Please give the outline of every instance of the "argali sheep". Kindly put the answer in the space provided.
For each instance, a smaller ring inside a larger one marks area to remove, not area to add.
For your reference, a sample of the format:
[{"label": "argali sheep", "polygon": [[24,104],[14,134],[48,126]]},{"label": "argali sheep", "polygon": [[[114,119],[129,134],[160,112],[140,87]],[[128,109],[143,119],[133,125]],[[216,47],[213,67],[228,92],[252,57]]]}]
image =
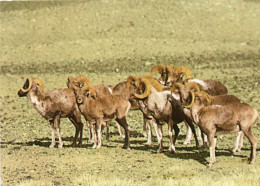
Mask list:
[{"label": "argali sheep", "polygon": [[[161,76],[160,76],[158,80],[166,86],[167,86],[171,87],[173,84],[178,82],[184,84],[190,82],[194,82],[198,84],[200,89],[201,90],[206,92],[210,95],[212,96],[219,95],[224,95],[228,93],[228,89],[220,82],[216,80],[202,80],[194,78],[192,78],[192,74],[190,70],[186,67],[184,66],[180,66],[170,65],[166,66],[162,64],[161,64],[154,67],[151,72],[152,76],[154,76],[156,72],[159,72]],[[191,131],[188,125],[185,122],[187,129],[186,138],[184,142],[185,145],[189,143],[190,143],[189,136],[191,135]]]},{"label": "argali sheep", "polygon": [[[95,124],[96,130],[93,130],[94,132],[94,139],[95,139],[94,143],[93,148],[100,148],[102,145],[102,139],[101,126],[103,122],[107,122],[115,119],[125,130],[125,140],[123,148],[130,148],[130,141],[129,139],[130,135],[130,131],[126,120],[126,116],[131,106],[130,102],[121,96],[117,95],[106,95],[102,97],[98,97],[97,94],[90,81],[86,77],[83,87],[79,88],[79,87],[74,85],[69,88],[73,91],[76,97],[76,101],[78,105],[80,111],[87,121],[91,123],[91,124]],[[98,135],[97,137],[96,131],[97,131]]]},{"label": "argali sheep", "polygon": [[[159,145],[158,153],[162,152],[163,147],[162,142],[162,128],[161,123],[168,123],[169,134],[170,140],[170,144],[169,151],[175,151],[175,147],[174,145],[178,135],[179,131],[177,124],[185,120],[190,126],[194,134],[196,142],[196,147],[198,147],[198,143],[194,127],[191,120],[185,115],[181,106],[180,101],[176,95],[171,93],[171,91],[167,90],[163,91],[161,86],[157,81],[152,78],[142,78],[135,82],[136,87],[136,92],[134,95],[138,101],[139,106],[143,113],[151,120],[156,123],[155,127]],[[175,135],[174,140],[172,137],[172,128],[174,129]]]},{"label": "argali sheep", "polygon": [[52,131],[52,141],[49,147],[52,148],[55,146],[55,128],[56,128],[59,140],[59,144],[58,147],[61,148],[63,147],[63,144],[60,132],[60,118],[68,118],[75,125],[76,131],[74,139],[72,145],[75,146],[77,141],[78,135],[80,132],[80,139],[78,145],[81,146],[82,144],[82,132],[83,124],[81,120],[81,114],[77,106],[75,96],[73,93],[68,94],[68,89],[60,89],[50,90],[46,92],[43,92],[44,88],[43,82],[38,79],[32,78],[27,78],[22,88],[18,92],[19,97],[27,96],[32,103],[34,107],[40,115],[50,122]]},{"label": "argali sheep", "polygon": [[[180,83],[176,83],[172,86],[171,91],[174,93],[179,95],[180,97],[181,102],[185,101],[190,102],[191,100],[191,92],[198,92],[201,90],[200,89],[197,83],[193,82],[191,82],[184,84],[184,85]],[[227,95],[210,96],[211,101],[211,105],[223,105],[237,103],[242,103],[242,101],[240,99],[233,95],[231,95],[225,94]],[[239,132],[237,135],[237,139],[235,145],[235,149],[234,147],[233,152],[241,151],[241,149],[243,145],[243,132]],[[192,134],[191,132],[188,132],[185,140],[189,142],[191,140]],[[189,110],[184,108],[184,110],[187,116],[192,119],[192,118],[191,114]],[[203,145],[205,148],[205,140],[201,140],[203,141]],[[200,137],[204,138],[204,136],[201,134],[198,134],[203,136]]]},{"label": "argali sheep", "polygon": [[191,102],[184,100],[182,103],[184,107],[190,110],[193,120],[208,137],[210,154],[210,158],[209,167],[212,167],[216,161],[215,152],[216,140],[218,135],[223,134],[232,133],[242,131],[249,140],[251,144],[251,151],[249,161],[249,163],[253,164],[256,158],[256,154],[257,142],[251,131],[251,127],[256,121],[258,117],[257,111],[251,106],[245,103],[237,103],[222,105],[211,105],[211,99],[209,95],[203,91],[195,92],[191,91]]},{"label": "argali sheep", "polygon": [[[81,75],[76,77],[69,76],[67,82],[67,86],[68,88],[74,86],[80,87],[79,88],[84,86],[85,82],[88,78],[85,76]],[[93,87],[96,92],[98,97],[103,97],[107,95],[111,95],[112,93],[112,87],[104,84],[96,84],[98,85],[93,85]],[[89,124],[89,122],[86,123],[88,123],[89,141],[92,142],[93,142],[93,130],[92,125]],[[103,126],[105,125],[107,128],[106,135],[106,139],[109,140],[109,122],[105,122]],[[118,129],[120,136],[124,138],[124,135],[120,126],[120,125],[117,124]],[[73,90],[69,89],[69,92]]]}]

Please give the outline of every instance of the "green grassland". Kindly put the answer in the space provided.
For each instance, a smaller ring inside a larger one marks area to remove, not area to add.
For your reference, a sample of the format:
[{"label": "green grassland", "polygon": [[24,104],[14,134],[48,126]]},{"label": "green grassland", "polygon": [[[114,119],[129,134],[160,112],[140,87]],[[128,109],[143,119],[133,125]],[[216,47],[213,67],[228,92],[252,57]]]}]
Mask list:
[{"label": "green grassland", "polygon": [[[260,2],[251,0],[186,1],[182,0],[172,1],[168,0],[150,1],[115,1],[111,0],[91,1],[0,2],[0,66],[1,162],[1,185],[150,185],[260,185],[260,175],[259,146],[257,150],[257,159],[254,165],[246,164],[250,153],[250,144],[245,137],[243,150],[235,154],[231,153],[235,140],[236,134],[219,135],[216,152],[217,162],[213,168],[207,168],[209,157],[208,149],[196,149],[194,140],[187,146],[183,145],[186,129],[180,124],[181,132],[176,145],[176,155],[167,152],[169,142],[166,124],[164,128],[164,153],[156,154],[158,148],[155,136],[152,146],[145,146],[146,139],[141,135],[142,117],[140,111],[130,111],[127,117],[131,130],[130,138],[131,150],[122,149],[123,139],[119,137],[115,122],[111,122],[110,142],[103,138],[103,147],[99,149],[91,149],[91,144],[87,142],[87,127],[84,125],[83,148],[71,147],[74,134],[74,127],[68,119],[61,119],[61,126],[64,148],[48,149],[51,142],[51,130],[49,124],[36,111],[28,99],[18,97],[17,93],[24,83],[27,77],[35,77],[42,80],[46,90],[66,87],[67,76],[87,75],[94,85],[101,83],[115,85],[131,75],[149,74],[152,67],[158,64],[167,64],[183,65],[190,68],[194,77],[202,79],[217,79],[228,87],[229,93],[235,95],[260,111]],[[260,119],[251,129],[258,142],[260,142]]]}]

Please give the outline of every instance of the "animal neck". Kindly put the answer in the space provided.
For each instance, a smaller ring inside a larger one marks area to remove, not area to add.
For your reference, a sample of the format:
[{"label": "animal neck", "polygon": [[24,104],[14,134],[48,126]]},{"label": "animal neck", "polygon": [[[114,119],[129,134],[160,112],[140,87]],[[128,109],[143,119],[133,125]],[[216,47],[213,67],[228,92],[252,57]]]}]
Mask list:
[{"label": "animal neck", "polygon": [[192,117],[195,123],[198,123],[199,121],[199,117],[198,116],[200,111],[204,106],[201,104],[197,103],[197,101],[195,100],[190,110],[191,112]]},{"label": "animal neck", "polygon": [[27,95],[27,96],[35,107],[37,105],[44,100],[44,96],[45,97],[43,92],[37,90],[35,91],[30,90],[28,94]]}]

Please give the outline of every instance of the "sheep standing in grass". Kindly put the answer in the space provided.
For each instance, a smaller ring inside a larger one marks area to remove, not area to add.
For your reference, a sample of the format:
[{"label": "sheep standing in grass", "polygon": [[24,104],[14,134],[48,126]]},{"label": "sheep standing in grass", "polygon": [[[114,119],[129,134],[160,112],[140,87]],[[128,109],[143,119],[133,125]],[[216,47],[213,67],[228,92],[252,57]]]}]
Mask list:
[{"label": "sheep standing in grass", "polygon": [[[179,95],[181,101],[184,100],[191,101],[191,92],[199,92],[200,90],[199,86],[197,83],[193,82],[188,82],[190,83],[185,83],[184,85],[180,83],[176,83],[172,86],[171,91],[174,93]],[[227,95],[210,96],[211,101],[211,105],[223,105],[237,103],[242,103],[242,101],[240,99],[233,95],[231,95],[225,94]],[[241,149],[243,145],[243,132],[239,132],[237,135],[237,139],[235,145],[235,149],[234,147],[233,152],[241,151]],[[192,119],[192,116],[190,110],[184,108],[184,111],[189,118]],[[205,137],[203,134],[198,134],[201,135],[202,139],[205,139],[205,140],[201,140],[203,141],[203,146],[206,147],[206,135]],[[189,134],[191,135],[185,138],[188,139],[189,142],[193,134]]]},{"label": "sheep standing in grass", "polygon": [[25,83],[23,87],[18,92],[19,97],[27,96],[30,100],[37,111],[40,115],[50,122],[52,130],[52,144],[48,147],[53,148],[55,145],[55,128],[56,128],[59,140],[59,148],[63,148],[63,144],[60,132],[60,118],[64,118],[68,117],[70,121],[75,125],[76,131],[74,139],[72,145],[75,146],[77,141],[78,135],[80,132],[80,139],[78,145],[81,146],[82,144],[82,132],[83,124],[81,120],[81,114],[77,106],[75,96],[73,93],[67,95],[68,89],[60,89],[50,90],[46,92],[43,92],[44,88],[42,81],[32,78],[28,78]]},{"label": "sheep standing in grass", "polygon": [[130,135],[130,131],[126,120],[126,116],[131,106],[130,102],[121,96],[117,95],[107,95],[102,97],[98,97],[96,92],[89,80],[86,78],[84,81],[84,85],[80,88],[77,86],[71,86],[70,88],[74,93],[76,97],[77,104],[80,111],[87,121],[95,125],[94,136],[95,140],[94,143],[93,148],[100,148],[102,145],[102,138],[101,127],[103,122],[107,122],[115,119],[125,130],[125,142],[123,148],[130,148],[130,143],[129,139]]},{"label": "sheep standing in grass", "polygon": [[[74,78],[71,76],[68,77],[67,86],[68,88],[71,87],[75,86],[80,88],[81,86],[82,88],[87,80],[88,82],[88,78],[85,76],[78,76]],[[94,90],[96,91],[96,94],[98,97],[102,97],[113,94],[112,93],[112,87],[107,85],[101,84],[96,84],[98,85],[93,85]],[[93,136],[93,130],[92,125],[87,122],[88,126],[89,134],[89,141],[92,142],[94,141]],[[102,125],[104,126],[105,124],[107,128],[106,135],[106,139],[109,140],[109,122],[106,122]],[[120,136],[124,138],[124,135],[120,126],[120,125],[117,124],[117,125],[119,132]],[[70,89],[69,89],[70,91],[72,90]]]},{"label": "sheep standing in grass", "polygon": [[251,127],[256,121],[258,117],[257,111],[251,106],[245,103],[236,103],[224,105],[211,105],[211,100],[210,96],[206,93],[201,91],[199,92],[195,92],[191,91],[191,102],[188,100],[183,100],[182,104],[186,108],[190,110],[193,120],[208,137],[210,154],[210,160],[209,165],[211,168],[216,161],[215,152],[216,140],[218,135],[223,134],[232,133],[242,131],[249,140],[251,144],[251,151],[249,161],[252,165],[255,161],[256,154],[257,142],[251,131]]},{"label": "sheep standing in grass", "polygon": [[[195,131],[194,126],[189,118],[185,115],[181,106],[180,102],[176,96],[170,93],[172,92],[168,90],[163,91],[161,85],[157,81],[152,78],[142,78],[135,82],[136,86],[136,92],[134,95],[138,101],[139,106],[143,113],[155,123],[158,125],[155,127],[159,145],[158,153],[162,152],[163,147],[162,144],[162,130],[161,123],[168,123],[169,134],[170,140],[170,144],[169,151],[175,151],[175,147],[174,145],[178,135],[179,131],[177,124],[185,120],[190,126],[194,134],[196,142],[196,147],[198,147],[198,143]],[[172,137],[172,128],[175,132],[174,140]]]},{"label": "sheep standing in grass", "polygon": [[[161,75],[158,80],[164,85],[169,87],[173,86],[173,84],[178,82],[184,84],[191,82],[197,83],[200,89],[201,90],[206,92],[210,95],[212,96],[219,95],[224,95],[228,93],[228,89],[220,82],[216,80],[201,80],[196,78],[192,78],[192,74],[190,70],[187,67],[183,66],[178,66],[172,65],[166,66],[161,64],[154,67],[151,73],[153,77],[157,71]],[[185,122],[187,129],[186,138],[183,144],[187,144],[190,143],[191,138],[192,134],[191,130],[187,124]]]}]

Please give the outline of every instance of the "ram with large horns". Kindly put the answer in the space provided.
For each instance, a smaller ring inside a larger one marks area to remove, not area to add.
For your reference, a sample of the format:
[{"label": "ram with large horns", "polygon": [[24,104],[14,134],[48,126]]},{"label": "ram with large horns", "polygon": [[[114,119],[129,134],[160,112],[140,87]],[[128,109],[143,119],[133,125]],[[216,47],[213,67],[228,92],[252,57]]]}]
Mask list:
[{"label": "ram with large horns", "polygon": [[215,153],[216,137],[221,134],[233,133],[238,132],[243,132],[250,142],[251,146],[251,152],[249,160],[249,163],[254,164],[256,157],[256,152],[257,144],[256,140],[251,131],[251,127],[256,121],[258,117],[257,111],[251,106],[245,103],[239,102],[235,102],[230,104],[218,105],[212,105],[212,99],[207,93],[199,91],[200,92],[191,91],[191,100],[188,104],[184,102],[183,106],[190,110],[193,120],[207,136],[209,143],[210,158],[209,167],[212,167],[216,160]]},{"label": "ram with large horns", "polygon": [[94,143],[93,148],[100,148],[102,145],[102,134],[101,127],[104,122],[108,122],[112,120],[116,120],[118,124],[124,128],[125,132],[125,142],[123,148],[130,148],[130,142],[129,138],[130,134],[129,128],[126,120],[126,116],[131,106],[130,102],[123,97],[124,96],[118,95],[108,94],[103,96],[99,96],[95,90],[87,77],[86,76],[82,86],[75,86],[74,84],[70,84],[69,89],[73,90],[76,97],[76,101],[79,109],[82,114],[89,123],[96,125],[96,130],[93,130],[94,139]]},{"label": "ram with large horns", "polygon": [[[209,95],[205,92],[200,90],[199,85],[194,82],[189,82],[191,83],[187,83],[184,85],[180,83],[175,83],[172,88],[171,91],[179,95],[181,99],[182,104],[185,105],[189,104],[190,105],[195,101],[191,99],[195,97],[194,96],[194,94],[197,93],[207,98],[207,102],[211,105],[222,105],[238,103],[242,103],[242,101],[238,98],[236,96],[227,94],[228,95],[223,95],[213,96]],[[241,151],[241,149],[243,145],[243,136],[244,136],[243,132],[239,132],[238,134],[237,132],[237,137],[234,149],[233,150],[234,153],[238,151]],[[184,142],[184,144],[186,144],[190,143],[191,138],[192,134],[191,130],[187,130],[186,138]],[[199,136],[203,137],[201,139],[203,143],[204,148],[206,145],[206,139],[204,135],[203,136],[200,130],[199,131]],[[190,110],[185,108],[184,110],[186,115],[192,120],[192,116]],[[185,106],[189,109],[190,106]]]},{"label": "ram with large horns", "polygon": [[[134,95],[138,101],[139,106],[142,111],[146,116],[148,118],[154,123],[158,140],[159,145],[158,154],[163,150],[162,141],[162,128],[161,123],[167,123],[169,127],[169,131],[170,143],[169,151],[175,151],[175,147],[174,145],[176,140],[179,133],[179,129],[177,124],[185,120],[191,127],[195,137],[196,141],[196,145],[198,148],[198,143],[195,131],[194,126],[191,121],[184,113],[180,103],[179,97],[175,94],[168,90],[163,90],[161,84],[149,78],[148,79],[144,78],[140,78],[137,84],[138,86]],[[173,140],[172,129],[176,132]]]},{"label": "ram with large horns", "polygon": [[72,145],[75,146],[76,144],[79,133],[80,133],[80,139],[78,145],[81,146],[82,144],[82,132],[83,124],[81,120],[81,115],[76,103],[75,95],[72,93],[68,93],[68,89],[60,89],[50,90],[46,92],[43,92],[44,86],[41,80],[33,78],[27,78],[22,88],[18,92],[19,97],[27,96],[32,103],[35,108],[40,115],[50,122],[52,131],[52,141],[49,147],[52,148],[55,146],[55,127],[59,138],[59,148],[63,148],[63,144],[60,132],[60,118],[68,118],[74,125],[76,129],[75,136]]}]

